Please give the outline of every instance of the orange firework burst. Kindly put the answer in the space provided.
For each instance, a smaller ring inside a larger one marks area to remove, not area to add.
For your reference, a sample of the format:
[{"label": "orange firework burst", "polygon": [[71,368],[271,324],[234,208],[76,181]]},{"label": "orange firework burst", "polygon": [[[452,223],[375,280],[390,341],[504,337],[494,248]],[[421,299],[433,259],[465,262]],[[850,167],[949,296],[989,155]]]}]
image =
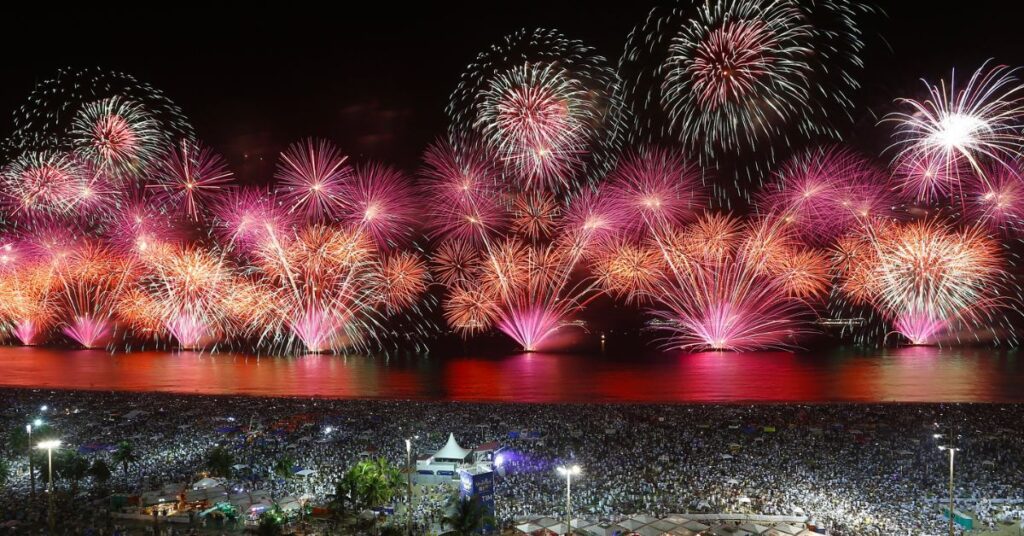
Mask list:
[{"label": "orange firework burst", "polygon": [[758,261],[756,268],[758,271],[776,273],[780,272],[787,257],[794,246],[794,241],[791,228],[782,219],[773,217],[765,217],[752,221],[748,224],[745,237],[740,247],[744,257],[748,259],[754,259]]},{"label": "orange firework burst", "polygon": [[790,296],[808,300],[821,298],[827,291],[829,280],[829,256],[814,250],[804,249],[792,252],[784,257],[780,264],[779,277],[783,280],[786,291]]},{"label": "orange firework burst", "polygon": [[381,268],[381,283],[382,299],[389,309],[396,310],[411,307],[427,288],[429,277],[426,265],[419,256],[409,252],[402,252],[386,257]]},{"label": "orange firework burst", "polygon": [[647,300],[653,292],[665,269],[663,257],[659,249],[625,241],[620,241],[599,254],[594,263],[594,272],[602,288],[612,294],[623,298],[628,302],[638,302]]},{"label": "orange firework burst", "polygon": [[[155,316],[161,326],[176,339],[182,348],[192,349],[204,347],[222,337],[230,330],[228,311],[224,306],[227,293],[231,291],[232,268],[227,265],[223,258],[208,250],[194,246],[187,246],[178,248],[167,248],[165,254],[153,257],[146,257],[146,275],[143,283],[154,304],[138,303],[136,311],[146,316]],[[147,309],[154,306],[155,310],[147,314]],[[150,323],[153,319],[143,318],[143,322]]]},{"label": "orange firework burst", "polygon": [[741,238],[742,225],[740,220],[729,215],[711,213],[709,212],[700,217],[697,221],[687,226],[682,236],[680,245],[687,256],[697,259],[707,261],[725,258],[734,252]]},{"label": "orange firework burst", "polygon": [[458,332],[465,335],[483,332],[491,328],[500,314],[499,305],[489,294],[471,286],[460,286],[452,287],[449,297],[444,304],[444,316],[449,325]]},{"label": "orange firework burst", "polygon": [[462,240],[449,240],[442,243],[437,249],[431,260],[436,280],[443,285],[448,286],[471,279],[479,267],[479,256],[476,250],[468,243]]},{"label": "orange firework burst", "polygon": [[64,262],[56,267],[56,276],[59,283],[59,306],[62,310],[61,319],[64,324],[63,333],[86,348],[98,348],[106,345],[113,334],[113,316],[122,293],[127,291],[137,274],[137,265],[128,258],[114,256],[109,249],[99,243],[87,241],[71,253]]},{"label": "orange firework burst", "polygon": [[550,193],[532,191],[525,193],[520,193],[513,198],[512,215],[512,231],[518,233],[531,240],[544,238],[550,235],[559,211],[558,206]]}]

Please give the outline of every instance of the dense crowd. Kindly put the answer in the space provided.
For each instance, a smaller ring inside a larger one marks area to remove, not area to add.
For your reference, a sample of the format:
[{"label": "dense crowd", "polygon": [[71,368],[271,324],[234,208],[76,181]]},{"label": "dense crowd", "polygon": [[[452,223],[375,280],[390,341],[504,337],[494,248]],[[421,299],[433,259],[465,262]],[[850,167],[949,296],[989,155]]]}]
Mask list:
[{"label": "dense crowd", "polygon": [[[578,463],[583,471],[572,483],[575,516],[604,519],[633,514],[738,513],[801,515],[834,534],[942,534],[946,529],[940,513],[948,494],[948,458],[937,446],[954,440],[958,448],[955,489],[959,509],[976,512],[979,525],[990,526],[1020,518],[1024,493],[1023,407],[995,405],[762,405],[758,406],[485,404],[193,396],[141,393],[6,390],[0,394],[0,432],[5,446],[12,432],[38,416],[57,432],[68,449],[130,442],[139,458],[125,473],[102,447],[83,456],[108,459],[113,475],[105,490],[136,495],[171,482],[192,483],[200,478],[209,451],[219,445],[229,449],[240,468],[229,484],[235,489],[267,489],[276,498],[305,496],[314,504],[326,504],[345,470],[362,458],[382,456],[401,468],[406,463],[405,438],[416,436],[414,451],[426,455],[441,447],[451,431],[465,448],[497,439],[503,447],[495,497],[497,519],[506,526],[522,515],[564,515],[565,481],[554,472],[559,464]],[[13,472],[0,495],[0,524],[13,519],[25,524],[45,525],[45,500],[28,501],[27,456],[4,447]],[[110,531],[104,513],[107,503],[87,480],[78,499],[61,503],[61,524],[79,530]],[[454,493],[443,486],[421,486],[416,493],[415,524],[422,529],[437,527]],[[273,466],[281,459],[314,472],[307,480],[274,478]]]}]

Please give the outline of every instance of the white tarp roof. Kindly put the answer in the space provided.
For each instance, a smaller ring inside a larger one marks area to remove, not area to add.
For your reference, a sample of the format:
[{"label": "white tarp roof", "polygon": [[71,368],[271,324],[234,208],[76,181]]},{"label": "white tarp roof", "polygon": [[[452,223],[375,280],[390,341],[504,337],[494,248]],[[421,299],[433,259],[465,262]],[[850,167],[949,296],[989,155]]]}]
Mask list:
[{"label": "white tarp roof", "polygon": [[202,479],[198,481],[192,486],[194,490],[201,490],[215,487],[220,485],[221,481],[217,479],[208,477]]},{"label": "white tarp roof", "polygon": [[454,433],[450,433],[447,443],[433,455],[433,459],[446,459],[463,460],[468,457],[471,451],[460,446],[454,437]]}]

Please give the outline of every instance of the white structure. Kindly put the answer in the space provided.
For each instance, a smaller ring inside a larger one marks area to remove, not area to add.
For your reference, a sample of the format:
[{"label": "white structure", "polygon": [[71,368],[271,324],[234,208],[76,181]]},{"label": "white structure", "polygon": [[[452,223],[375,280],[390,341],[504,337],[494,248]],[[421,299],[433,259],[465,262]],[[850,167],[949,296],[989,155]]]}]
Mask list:
[{"label": "white structure", "polygon": [[428,457],[417,459],[416,464],[416,473],[414,477],[416,482],[424,484],[434,484],[444,482],[457,483],[460,477],[459,470],[471,467],[479,462],[490,470],[492,463],[489,459],[483,462],[493,451],[489,450],[480,452],[460,446],[452,433],[443,447]]}]

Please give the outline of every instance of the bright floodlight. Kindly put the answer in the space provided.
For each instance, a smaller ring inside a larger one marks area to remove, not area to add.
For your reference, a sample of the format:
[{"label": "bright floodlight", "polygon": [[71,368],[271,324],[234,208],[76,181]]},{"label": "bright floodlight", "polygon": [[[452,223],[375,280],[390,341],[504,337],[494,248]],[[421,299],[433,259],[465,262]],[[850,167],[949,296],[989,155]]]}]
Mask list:
[{"label": "bright floodlight", "polygon": [[578,465],[574,465],[568,468],[561,466],[557,467],[557,471],[562,475],[578,475],[581,470]]},{"label": "bright floodlight", "polygon": [[42,405],[40,409],[42,410],[40,411],[47,411],[48,407],[47,405]]},{"label": "bright floodlight", "polygon": [[59,448],[61,444],[61,440],[49,440],[38,443],[37,448],[41,449],[50,450]]},{"label": "bright floodlight", "polygon": [[33,422],[33,426],[38,427],[42,425],[43,423],[42,419],[38,418],[36,418]]}]

